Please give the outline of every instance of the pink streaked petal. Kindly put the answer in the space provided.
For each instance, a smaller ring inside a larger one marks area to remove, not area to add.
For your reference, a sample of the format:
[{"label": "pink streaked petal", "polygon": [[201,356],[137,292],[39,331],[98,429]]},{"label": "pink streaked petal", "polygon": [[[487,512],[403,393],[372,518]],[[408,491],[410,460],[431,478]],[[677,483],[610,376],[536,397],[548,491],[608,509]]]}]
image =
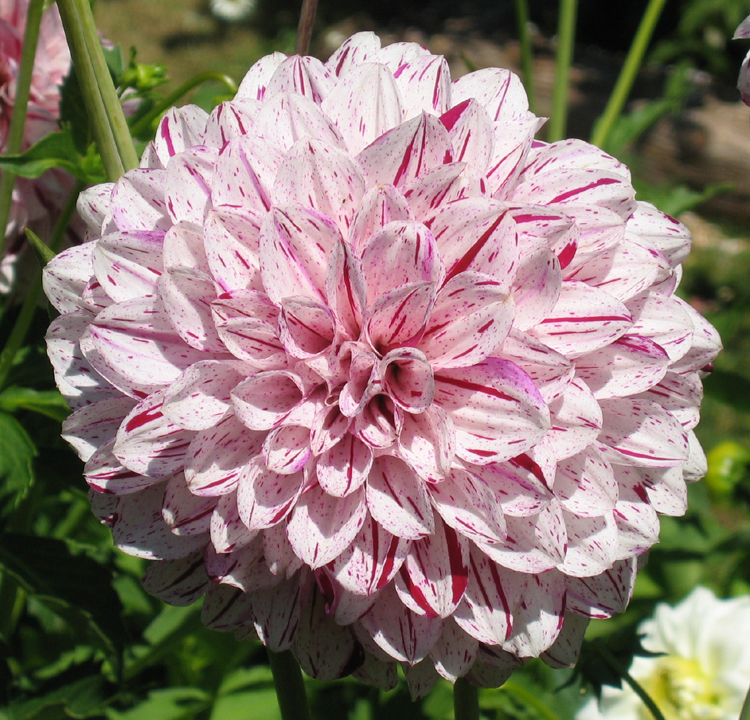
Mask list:
[{"label": "pink streaked petal", "polygon": [[97,493],[91,495],[93,513],[110,527],[115,545],[128,554],[141,558],[152,560],[172,560],[186,557],[206,546],[207,534],[185,537],[174,535],[162,517],[162,507],[165,491],[165,482],[125,495],[105,495]]},{"label": "pink streaked petal", "polygon": [[513,620],[505,584],[509,571],[499,566],[476,547],[472,547],[470,554],[468,584],[461,603],[453,614],[453,619],[463,631],[480,642],[495,646],[503,644],[509,638],[512,628]]},{"label": "pink streaked petal", "polygon": [[392,446],[398,436],[399,410],[388,396],[381,393],[371,395],[369,400],[364,403],[354,422],[354,434],[374,449],[387,448]]},{"label": "pink streaked petal", "polygon": [[260,213],[270,210],[273,183],[283,158],[283,153],[276,147],[251,136],[243,136],[234,139],[223,149],[216,162],[216,169],[211,186],[211,202],[215,209],[221,210],[224,206],[237,211]]},{"label": "pink streaked petal", "polygon": [[408,664],[402,665],[402,667],[409,691],[412,702],[416,702],[426,697],[441,678],[436,671],[433,662],[428,658],[412,666]]},{"label": "pink streaked petal", "polygon": [[396,588],[401,599],[411,610],[422,616],[448,618],[460,603],[468,583],[469,542],[451,528],[438,519],[435,524],[435,530],[433,534],[413,542],[395,582]]},{"label": "pink streaked petal", "polygon": [[658,513],[670,516],[677,517],[683,516],[687,508],[687,489],[682,470],[680,467],[664,469],[638,469],[642,476],[650,504]]},{"label": "pink streaked petal", "polygon": [[433,405],[424,412],[416,415],[404,412],[403,423],[399,435],[399,453],[401,457],[421,479],[431,483],[441,481],[450,474],[451,466],[455,453],[455,431],[449,415],[438,406]]},{"label": "pink streaked petal", "polygon": [[335,579],[344,589],[357,595],[370,596],[387,585],[401,568],[412,542],[391,534],[368,516],[355,538],[333,562],[332,567]]},{"label": "pink streaked petal", "polygon": [[487,181],[489,186],[488,191],[495,199],[506,201],[513,199],[518,180],[534,142],[534,136],[547,119],[537,117],[529,112],[515,115],[509,123],[494,124],[494,151],[486,172]]},{"label": "pink streaked petal", "polygon": [[137,405],[122,422],[117,434],[113,452],[124,466],[143,475],[154,477],[164,477],[180,470],[184,466],[188,448],[194,436],[193,432],[181,428],[173,423],[161,413],[166,391],[161,391],[152,394]]},{"label": "pink streaked petal", "polygon": [[270,371],[259,373],[244,380],[232,391],[232,402],[234,410],[240,420],[251,430],[269,430],[285,417],[303,399],[303,388],[301,379],[297,375],[287,372]]},{"label": "pink streaked petal", "polygon": [[597,575],[612,567],[613,563],[618,560],[621,550],[621,535],[613,513],[609,512],[599,517],[582,517],[565,512],[565,520],[568,536],[568,547],[564,561],[557,568],[567,576],[586,577]]},{"label": "pink streaked petal", "polygon": [[506,515],[506,525],[507,533],[505,541],[501,544],[485,544],[481,546],[482,551],[498,564],[521,573],[542,573],[556,566],[563,561],[567,548],[567,535],[562,510],[559,504],[554,500],[549,503],[536,515],[525,517],[511,517]]},{"label": "pink streaked petal", "polygon": [[213,279],[227,292],[249,288],[258,291],[263,289],[260,274],[260,262],[258,256],[261,218],[254,213],[226,208],[216,211],[210,211],[203,226],[203,237],[207,261]]},{"label": "pink streaked petal", "polygon": [[448,618],[445,624],[440,638],[433,647],[430,653],[430,658],[434,663],[436,671],[444,678],[453,683],[460,677],[464,676],[474,663],[478,648],[478,641],[469,635],[456,624],[455,620]]},{"label": "pink streaked petal", "polygon": [[209,496],[224,495],[233,491],[237,485],[240,473],[246,464],[260,452],[265,433],[250,432],[235,416],[230,415],[213,427],[197,433],[190,445],[185,462],[185,473],[191,492],[197,495]]},{"label": "pink streaked petal", "polygon": [[482,172],[486,169],[493,155],[494,143],[494,135],[491,121],[484,108],[475,99],[468,99],[450,109],[441,116],[441,121],[448,131],[453,145],[453,156],[455,161],[466,163]]},{"label": "pink streaked petal", "polygon": [[174,534],[181,536],[188,536],[207,533],[210,528],[211,518],[218,500],[214,498],[200,497],[192,494],[188,487],[183,473],[179,473],[168,479],[162,510],[162,517]]},{"label": "pink streaked petal", "polygon": [[627,307],[618,300],[603,291],[578,282],[563,282],[558,302],[548,316],[530,331],[541,342],[571,358],[576,358],[606,346],[627,332],[635,334],[643,334],[633,327],[633,317]]},{"label": "pink streaked petal", "polygon": [[166,389],[162,411],[167,418],[177,425],[189,430],[205,430],[216,425],[226,416],[230,408],[230,391],[246,376],[228,362],[207,360],[196,363],[188,368],[179,378]]},{"label": "pink streaked petal", "polygon": [[566,608],[571,611],[583,616],[593,618],[607,618],[624,611],[631,599],[637,570],[637,564],[636,557],[615,562],[612,568],[597,576],[584,578],[566,578]]},{"label": "pink streaked petal", "polygon": [[527,164],[524,169],[522,180],[527,180],[536,175],[552,172],[559,172],[570,169],[604,170],[629,180],[630,174],[627,166],[590,143],[577,139],[568,139],[548,144],[541,144],[530,153]]},{"label": "pink streaked petal", "polygon": [[685,260],[689,252],[692,240],[689,230],[679,221],[660,211],[650,203],[638,202],[636,210],[628,221],[626,228],[626,236],[647,243],[662,253],[669,261],[674,268]]},{"label": "pink streaked petal", "polygon": [[380,136],[370,145],[356,156],[364,171],[370,184],[381,183],[390,183],[400,188],[445,163],[452,162],[452,148],[448,132],[436,117],[424,113],[406,122]]},{"label": "pink streaked petal", "polygon": [[558,258],[561,268],[565,269],[576,256],[580,231],[573,219],[564,213],[542,206],[531,206],[523,205],[519,207],[510,207],[510,213],[515,221],[518,235],[518,242],[523,254],[533,253],[538,247],[543,246],[551,250]]},{"label": "pink streaked petal", "polygon": [[379,297],[408,283],[429,282],[437,285],[442,281],[443,268],[433,235],[427,227],[417,222],[396,222],[388,223],[382,230],[373,235],[361,251],[361,266],[367,286],[367,302],[369,306]]},{"label": "pink streaked petal", "polygon": [[[472,684],[482,688],[499,688],[510,678],[514,671],[524,664],[516,657],[497,648],[480,648],[477,659],[466,677]],[[499,666],[491,664],[485,660],[489,649],[495,655],[501,655],[508,660],[505,665]]]},{"label": "pink streaked petal", "polygon": [[657,403],[675,417],[686,430],[691,430],[697,425],[699,418],[699,409],[703,395],[703,390],[699,375],[695,372],[684,374],[668,372],[660,382],[634,398],[649,400]]},{"label": "pink streaked petal", "polygon": [[523,369],[532,379],[545,401],[549,403],[561,395],[574,376],[574,366],[565,356],[553,350],[537,340],[532,336],[517,329],[513,329],[495,354],[503,357],[513,362]]},{"label": "pink streaked petal", "polygon": [[271,573],[290,579],[303,566],[303,562],[295,553],[288,539],[286,530],[288,521],[284,520],[273,527],[265,529],[262,534],[263,539],[264,557]]},{"label": "pink streaked petal", "polygon": [[88,247],[94,251],[91,257],[94,272],[98,281],[109,297],[118,302],[155,294],[157,281],[164,269],[162,260],[164,232],[119,232],[106,235]]},{"label": "pink streaked petal", "polygon": [[167,318],[160,300],[152,295],[114,304],[101,312],[91,324],[81,341],[84,355],[95,369],[126,394],[144,396],[172,382],[190,365],[204,358],[202,353],[186,345],[172,327]]},{"label": "pink streaked petal", "polygon": [[385,133],[400,125],[406,118],[403,107],[404,101],[391,71],[380,63],[364,63],[350,69],[343,79],[339,81],[323,102],[322,107],[327,116],[336,123],[344,139],[350,155],[356,155]]},{"label": "pink streaked petal", "polygon": [[709,371],[711,364],[722,347],[721,339],[716,329],[696,310],[686,304],[682,306],[690,318],[694,329],[690,348],[677,362],[672,364],[670,369],[674,372],[683,373],[698,371],[705,373]]},{"label": "pink streaked petal", "polygon": [[61,315],[52,322],[46,334],[47,352],[53,368],[56,382],[63,396],[73,410],[107,399],[116,397],[121,393],[99,374],[85,357],[80,344],[82,337],[87,331],[92,317],[86,310]]},{"label": "pink streaked petal", "polygon": [[502,542],[506,536],[504,516],[493,491],[482,481],[481,476],[475,475],[463,469],[454,468],[450,478],[428,486],[432,502],[445,523],[467,538],[479,542]]},{"label": "pink streaked petal", "polygon": [[302,594],[301,579],[299,575],[285,580],[270,588],[258,590],[250,594],[250,600],[255,629],[264,645],[274,652],[281,652],[291,647],[300,619],[302,604]]},{"label": "pink streaked petal", "polygon": [[262,457],[256,457],[249,462],[242,471],[237,488],[237,502],[239,515],[249,530],[256,531],[271,527],[282,521],[292,510],[299,498],[305,485],[305,476],[302,471],[291,475],[282,475],[268,469]]},{"label": "pink streaked petal", "polygon": [[252,622],[250,603],[247,595],[230,586],[224,585],[212,584],[207,593],[201,611],[201,621],[204,626],[219,632],[229,632],[237,630]]},{"label": "pink streaked petal", "polygon": [[307,359],[318,355],[329,349],[334,339],[335,331],[335,316],[326,305],[306,297],[286,297],[281,302],[281,311],[279,315],[279,337],[288,354],[296,358]]},{"label": "pink streaked petal", "polygon": [[[525,453],[507,462],[478,466],[471,466],[467,468],[475,484],[483,486],[486,492],[490,492],[494,502],[498,505],[504,516],[527,517],[537,514],[549,504],[551,497],[547,479],[541,466]],[[502,540],[506,540],[504,532]]]},{"label": "pink streaked petal", "polygon": [[557,638],[551,647],[540,656],[545,663],[553,668],[573,667],[576,663],[580,654],[582,644],[590,619],[566,610],[563,619],[563,625]]},{"label": "pink streaked petal", "polygon": [[261,229],[260,248],[261,274],[266,291],[273,302],[279,304],[284,297],[302,295],[319,301],[324,299],[326,270],[330,253],[342,237],[333,221],[312,209],[297,205],[289,205],[282,208],[275,208],[266,216]]},{"label": "pink streaked petal", "polygon": [[212,546],[217,553],[229,553],[237,549],[244,547],[249,544],[257,537],[258,533],[248,530],[240,518],[237,503],[236,493],[232,492],[225,495],[219,496],[209,522],[209,527]]},{"label": "pink streaked petal", "polygon": [[428,494],[423,483],[405,463],[397,458],[383,455],[375,459],[366,487],[367,505],[374,520],[391,533],[404,539],[417,539],[433,533],[435,528],[434,518]]},{"label": "pink streaked petal", "polygon": [[541,173],[520,182],[516,187],[513,194],[513,201],[517,203],[530,203],[555,206],[560,205],[564,211],[568,205],[595,205],[614,212],[627,220],[637,207],[634,197],[635,193],[628,179],[613,172],[594,169],[568,169]]},{"label": "pink streaked petal", "polygon": [[429,51],[423,46],[415,42],[396,42],[381,48],[375,52],[368,58],[370,62],[375,62],[385,64],[395,75],[401,67],[421,57],[430,55]]},{"label": "pink streaked petal", "polygon": [[365,320],[365,331],[372,347],[382,354],[386,354],[391,348],[415,343],[424,330],[435,296],[435,288],[433,284],[424,282],[416,282],[403,285],[377,298],[368,309]]},{"label": "pink streaked petal", "polygon": [[334,590],[335,595],[331,601],[330,594],[326,594],[327,604],[327,611],[338,625],[344,626],[349,625],[359,620],[373,606],[377,599],[377,593],[370,596],[357,595],[342,588],[332,577],[330,569],[322,568],[318,573],[324,573]]},{"label": "pink streaked petal", "polygon": [[604,444],[604,455],[611,463],[619,465],[634,465],[638,467],[673,467],[684,463],[688,456],[688,441],[684,430],[677,420],[658,405],[649,401],[621,398],[601,401],[604,423],[600,439]]},{"label": "pink streaked petal", "polygon": [[203,110],[195,105],[187,105],[179,108],[171,108],[162,119],[157,130],[154,145],[156,153],[165,168],[171,157],[187,149],[200,144],[209,115]]},{"label": "pink streaked petal", "polygon": [[551,250],[545,247],[539,247],[521,260],[513,282],[511,295],[515,305],[515,315],[514,326],[521,330],[529,330],[539,323],[544,321],[555,309],[562,291],[562,272],[559,259]]},{"label": "pink streaked petal", "polygon": [[493,122],[508,120],[519,114],[524,115],[528,110],[528,101],[523,85],[517,75],[506,69],[494,68],[487,68],[464,75],[453,82],[452,95],[453,103],[457,104],[465,100],[474,98],[485,108]]},{"label": "pink streaked petal", "polygon": [[365,191],[365,181],[361,170],[349,154],[335,147],[314,139],[309,138],[298,142],[284,155],[273,186],[274,204],[303,203],[335,221],[342,233],[346,233],[351,225],[354,214]]},{"label": "pink streaked petal", "polygon": [[264,370],[277,369],[286,366],[286,355],[277,330],[279,310],[264,293],[248,290],[237,290],[222,294],[211,306],[215,326],[220,337],[225,346],[235,357],[248,363],[253,367]]},{"label": "pink streaked petal", "polygon": [[518,268],[518,250],[515,224],[508,213],[505,205],[480,198],[470,198],[445,205],[428,222],[445,265],[447,279],[468,271],[492,276],[502,284],[502,289],[507,292]]},{"label": "pink streaked petal", "polygon": [[295,93],[278,93],[265,102],[256,120],[255,132],[260,137],[285,153],[298,141],[307,138],[315,138],[328,144],[343,148],[345,144],[341,134],[336,125],[312,100]]},{"label": "pink streaked petal", "polygon": [[353,541],[363,524],[367,515],[367,507],[364,490],[358,490],[344,497],[339,498],[329,495],[318,485],[303,494],[296,504],[287,527],[287,536],[296,553],[306,564],[315,569],[327,564],[343,552]]},{"label": "pink streaked petal", "polygon": [[594,257],[608,249],[617,245],[624,237],[626,220],[614,211],[595,205],[564,205],[555,207],[554,210],[563,212],[576,223],[580,232],[576,257]]},{"label": "pink streaked petal", "polygon": [[471,368],[442,369],[435,376],[435,402],[448,412],[456,428],[456,454],[469,462],[484,464],[489,462],[506,460],[522,453],[542,438],[550,426],[548,409],[530,377],[515,364],[505,360],[490,358]]},{"label": "pink streaked petal", "polygon": [[305,96],[317,104],[321,103],[334,84],[334,80],[330,72],[320,61],[313,57],[294,55],[283,60],[275,70],[269,81],[265,91],[269,97],[277,93],[295,93]]},{"label": "pink streaked petal", "polygon": [[381,41],[375,33],[367,31],[356,33],[345,40],[326,62],[326,67],[334,74],[339,77],[344,77],[354,68],[367,61],[370,56],[381,48]]},{"label": "pink streaked petal", "polygon": [[189,223],[179,223],[169,228],[164,238],[163,257],[164,269],[188,267],[209,274],[210,268],[206,257],[202,227]]},{"label": "pink streaked petal", "polygon": [[618,502],[613,513],[619,535],[616,549],[617,559],[624,559],[641,555],[659,541],[660,524],[656,510],[650,505],[644,474],[639,468],[614,467],[620,489]]},{"label": "pink streaked petal", "polygon": [[[626,334],[607,347],[578,359],[576,363],[576,373],[591,389],[597,399],[602,399],[634,395],[645,392],[661,381],[665,374],[669,363],[669,357],[665,351],[653,341],[638,335]],[[647,397],[653,400],[658,401],[658,397]]]},{"label": "pink streaked petal", "polygon": [[467,164],[463,162],[450,162],[439,166],[407,184],[403,189],[404,196],[408,203],[414,218],[420,221],[426,222],[433,217],[437,209],[449,199],[456,199],[453,197],[456,186],[461,184],[464,174],[467,170]]},{"label": "pink streaked petal", "polygon": [[90,487],[98,493],[122,495],[133,493],[161,482],[163,478],[149,477],[124,467],[112,452],[114,445],[114,440],[110,440],[95,451],[87,461],[84,470],[84,475]]},{"label": "pink streaked petal", "polygon": [[341,241],[333,249],[329,257],[325,285],[328,304],[334,315],[338,329],[351,339],[358,338],[362,323],[362,319],[366,305],[366,285],[360,262],[348,243]]},{"label": "pink streaked petal", "polygon": [[85,462],[103,445],[114,439],[118,428],[124,418],[132,409],[137,402],[131,398],[126,396],[121,396],[104,400],[82,407],[65,419],[62,426],[62,437],[73,446],[81,459]]},{"label": "pink streaked petal", "polygon": [[316,466],[317,478],[322,488],[327,494],[337,497],[343,497],[357,490],[368,478],[373,461],[373,453],[370,447],[350,433],[346,433],[340,441],[321,455],[318,459]]},{"label": "pink streaked petal", "polygon": [[418,615],[407,609],[398,599],[392,585],[389,585],[381,594],[374,606],[360,621],[363,628],[367,631],[378,646],[395,659],[414,665],[426,656],[440,637],[444,623],[442,619]]},{"label": "pink streaked petal", "polygon": [[262,105],[260,101],[247,98],[239,98],[235,96],[234,100],[222,102],[214,108],[208,119],[202,140],[202,144],[222,150],[227,143],[236,138],[245,135],[254,124],[258,113]]},{"label": "pink streaked petal", "polygon": [[302,669],[310,676],[322,681],[328,681],[347,676],[361,660],[362,651],[349,628],[341,627],[327,613],[325,599],[319,591],[314,591],[310,600],[306,603],[294,641],[294,653]]},{"label": "pink streaked petal", "polygon": [[380,363],[379,372],[385,392],[393,399],[394,403],[409,413],[419,414],[425,411],[432,403],[434,396],[434,382],[432,368],[424,353],[414,348],[397,348],[387,353]]},{"label": "pink streaked petal", "polygon": [[225,352],[225,348],[214,325],[211,310],[211,303],[216,299],[218,292],[217,287],[212,278],[199,270],[175,267],[168,270],[159,278],[158,289],[165,310],[170,322],[185,343],[196,350],[218,353]]},{"label": "pink streaked petal", "polygon": [[236,97],[240,99],[263,100],[264,98],[267,86],[276,69],[287,59],[286,55],[280,52],[275,52],[261,58],[248,70],[239,86]]},{"label": "pink streaked petal", "polygon": [[310,432],[309,428],[296,425],[286,425],[270,430],[264,442],[262,451],[263,457],[269,470],[284,475],[292,475],[302,470],[312,455],[310,447]]},{"label": "pink streaked petal", "polygon": [[543,442],[545,446],[557,460],[573,456],[585,449],[595,441],[602,428],[602,414],[596,397],[582,380],[576,379],[569,384],[562,395],[549,405],[552,418],[552,427]]},{"label": "pink streaked petal", "polygon": [[212,581],[221,583],[241,590],[247,594],[263,588],[269,588],[278,584],[283,579],[271,573],[263,557],[263,544],[261,536],[257,535],[248,544],[227,553],[217,553],[210,545],[206,551],[205,561],[207,573]]},{"label": "pink streaked petal", "polygon": [[355,212],[349,232],[349,244],[353,247],[358,249],[362,247],[368,242],[369,238],[391,222],[402,221],[408,221],[412,219],[410,207],[406,199],[397,188],[389,184],[379,184],[367,190]]},{"label": "pink streaked petal", "polygon": [[183,558],[152,563],[147,569],[142,580],[143,587],[146,591],[171,605],[184,607],[192,604],[205,594],[210,586],[210,582],[206,574],[203,559],[203,552],[199,551]]},{"label": "pink streaked petal", "polygon": [[565,605],[565,578],[561,573],[552,572],[543,574],[506,573],[505,586],[513,618],[513,627],[510,636],[502,646],[503,650],[519,657],[538,657],[553,645],[562,627],[562,617]]},{"label": "pink streaked petal", "polygon": [[72,313],[81,309],[81,294],[93,274],[92,255],[97,243],[85,243],[67,249],[54,257],[45,267],[42,274],[44,291],[54,308],[61,313]]},{"label": "pink streaked petal", "polygon": [[165,196],[166,170],[157,170],[134,169],[128,172],[116,183],[112,193],[112,214],[119,231],[155,231],[166,232],[172,224],[167,214]]},{"label": "pink streaked petal", "polygon": [[628,302],[628,307],[632,313],[634,324],[630,333],[651,339],[667,352],[672,363],[679,360],[690,350],[694,327],[692,322],[690,306],[678,297],[668,297],[653,293],[642,295]]},{"label": "pink streaked petal", "polygon": [[558,463],[553,489],[564,510],[581,517],[598,517],[614,509],[619,496],[618,486],[612,467],[596,448],[589,448],[584,452]]},{"label": "pink streaked petal", "polygon": [[182,221],[198,224],[202,223],[210,206],[211,187],[218,150],[201,145],[185,151],[171,159],[168,164],[164,192],[166,206],[170,217],[174,223]]},{"label": "pink streaked petal", "polygon": [[443,56],[427,54],[407,61],[400,65],[393,73],[404,101],[404,118],[409,119],[424,112],[442,115],[451,107],[451,84],[450,71],[447,62]]},{"label": "pink streaked petal", "polygon": [[396,661],[387,662],[376,659],[371,653],[365,651],[365,658],[363,664],[358,668],[352,672],[352,677],[368,685],[371,685],[385,691],[393,690],[397,687],[399,680]]},{"label": "pink streaked petal", "polygon": [[428,356],[434,369],[472,366],[486,359],[505,339],[513,324],[514,304],[503,291],[502,284],[493,278],[479,273],[467,272],[455,276],[442,287],[438,294],[426,329],[417,347]]},{"label": "pink streaked petal", "polygon": [[692,483],[697,481],[706,475],[708,468],[706,456],[694,431],[690,429],[687,433],[689,452],[687,461],[683,467],[683,474],[686,483]]},{"label": "pink streaked petal", "polygon": [[108,217],[111,221],[110,209],[111,203],[111,196],[115,183],[107,182],[84,189],[80,194],[76,204],[77,211],[81,218],[91,230],[98,234],[102,232]]}]

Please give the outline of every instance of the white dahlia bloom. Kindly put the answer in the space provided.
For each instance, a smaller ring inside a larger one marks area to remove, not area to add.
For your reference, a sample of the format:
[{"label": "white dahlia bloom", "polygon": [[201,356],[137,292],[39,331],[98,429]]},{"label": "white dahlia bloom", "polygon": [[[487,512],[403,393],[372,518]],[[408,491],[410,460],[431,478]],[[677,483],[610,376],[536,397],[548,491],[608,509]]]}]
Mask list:
[{"label": "white dahlia bloom", "polygon": [[[717,599],[711,590],[698,586],[681,602],[673,607],[666,604],[658,604],[653,617],[645,621],[638,627],[644,649],[660,655],[653,657],[635,656],[629,673],[651,696],[667,720],[735,720],[739,717],[743,702],[750,686],[750,646],[747,641],[750,636],[750,596],[727,600]],[[600,704],[591,699],[577,715],[577,720],[641,720],[652,717],[634,691],[624,683],[622,689],[604,686]]]},{"label": "white dahlia bloom", "polygon": [[720,348],[715,330],[674,292],[691,239],[683,225],[635,199],[626,167],[584,141],[534,142],[541,120],[530,113],[521,82],[506,69],[483,69],[451,82],[445,59],[407,42],[381,48],[377,36],[363,32],[347,40],[325,64],[308,57],[267,56],[251,67],[235,99],[206,114],[194,106],[168,112],[137,169],[85,193],[79,209],[90,225],[89,242],[60,254],[46,269],[46,291],[60,314],[47,337],[59,386],[75,410],[63,433],[85,461],[94,508],[123,550],[155,561],[143,579],[147,589],[171,603],[188,603],[205,594],[204,619],[211,626],[257,633],[272,650],[293,649],[306,672],[322,679],[348,674],[388,687],[396,682],[395,662],[404,662],[414,694],[425,692],[439,675],[498,686],[524,658],[542,655],[553,665],[573,662],[588,619],[621,611],[630,597],[639,556],[658,540],[658,512],[677,515],[685,511],[686,483],[702,476],[706,462],[694,435],[701,392],[700,374]]}]

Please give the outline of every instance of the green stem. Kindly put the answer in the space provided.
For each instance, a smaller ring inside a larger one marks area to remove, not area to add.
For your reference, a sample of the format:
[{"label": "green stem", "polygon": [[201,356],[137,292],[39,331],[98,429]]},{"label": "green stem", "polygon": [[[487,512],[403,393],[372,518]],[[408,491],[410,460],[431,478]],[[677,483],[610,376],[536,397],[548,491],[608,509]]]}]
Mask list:
[{"label": "green stem", "polygon": [[137,155],[101,48],[88,0],[58,0],[58,6],[86,107],[91,120],[96,142],[109,180],[116,181],[126,171],[138,166]]},{"label": "green stem", "polygon": [[199,85],[209,81],[216,81],[224,84],[229,91],[234,95],[237,91],[237,85],[231,77],[218,72],[205,72],[195,76],[181,85],[145,115],[137,120],[131,128],[130,132],[135,136],[146,130],[154,120],[173,106],[176,102],[193,89]]},{"label": "green stem", "polygon": [[590,141],[601,148],[605,147],[611,131],[620,114],[629,95],[656,26],[665,4],[666,0],[650,0],[617,81],[603,113],[595,125]]},{"label": "green stem", "polygon": [[290,651],[275,653],[269,650],[268,655],[281,714],[282,720],[311,720],[301,671],[296,660]]},{"label": "green stem", "polygon": [[564,138],[566,132],[568,109],[569,79],[574,47],[577,12],[577,0],[561,0],[561,5],[558,25],[556,63],[556,69],[550,121],[547,127],[547,140],[553,142]]},{"label": "green stem", "polygon": [[[41,273],[37,274],[28,291],[5,346],[0,354],[0,390],[4,389],[16,355],[24,343],[35,313],[37,304],[42,296],[42,284]],[[79,183],[69,197],[53,230],[49,246],[53,251],[58,249],[68,225],[74,213],[78,196],[83,186]]]},{"label": "green stem", "polygon": [[740,715],[739,720],[750,720],[750,689],[748,689],[741,711]]},{"label": "green stem", "polygon": [[[32,0],[29,4],[19,70],[16,83],[16,95],[9,130],[6,151],[6,155],[16,155],[22,151],[28,104],[35,57],[44,5],[44,0]],[[16,175],[6,169],[0,177],[0,258],[3,253],[7,226],[12,204],[12,196]]]},{"label": "green stem", "polygon": [[460,676],[457,680],[454,686],[454,716],[455,720],[479,720],[479,707],[478,688],[470,683],[464,678]]},{"label": "green stem", "polygon": [[303,0],[303,2],[298,27],[295,54],[300,56],[308,54],[314,23],[318,0]]},{"label": "green stem", "polygon": [[521,59],[522,79],[528,98],[530,111],[535,113],[535,100],[534,81],[533,52],[529,27],[529,14],[527,0],[515,0],[516,15],[521,54]]},{"label": "green stem", "polygon": [[610,667],[613,670],[625,681],[638,696],[650,712],[655,720],[665,720],[664,716],[654,701],[648,694],[644,688],[630,675],[627,669],[623,667],[602,641],[594,641],[593,647]]}]

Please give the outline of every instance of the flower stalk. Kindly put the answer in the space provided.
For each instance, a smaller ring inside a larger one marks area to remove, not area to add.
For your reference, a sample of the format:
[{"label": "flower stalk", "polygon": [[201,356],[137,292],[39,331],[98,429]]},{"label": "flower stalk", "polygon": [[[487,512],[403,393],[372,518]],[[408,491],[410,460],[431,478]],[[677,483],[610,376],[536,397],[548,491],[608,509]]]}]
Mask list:
[{"label": "flower stalk", "polygon": [[528,98],[530,111],[535,113],[535,97],[533,73],[533,51],[531,41],[531,35],[529,29],[529,13],[527,0],[515,0],[516,16],[519,38],[521,54],[521,61],[522,79]]},{"label": "flower stalk", "polygon": [[[16,97],[10,125],[6,152],[9,156],[19,154],[22,149],[35,56],[40,32],[41,20],[44,9],[44,0],[31,0],[29,4],[20,65],[16,89]],[[0,179],[0,228],[2,232],[0,239],[0,256],[2,256],[5,242],[5,233],[9,217],[16,175],[6,169]]]},{"label": "flower stalk", "polygon": [[125,117],[105,60],[88,0],[58,0],[58,6],[88,113],[91,118],[96,142],[109,180],[116,181],[125,172],[138,166],[138,158]]},{"label": "flower stalk", "polygon": [[301,670],[291,651],[286,651],[277,653],[268,650],[269,663],[271,668],[282,720],[307,720],[311,718],[306,696]]},{"label": "flower stalk", "polygon": [[549,123],[547,127],[547,139],[550,143],[564,138],[566,133],[568,110],[569,82],[570,70],[572,63],[575,38],[575,32],[577,13],[577,0],[561,0],[560,14],[558,24],[556,62],[556,72],[553,92],[552,109]]},{"label": "flower stalk", "polygon": [[614,126],[621,113],[629,95],[654,31],[656,25],[662,13],[666,0],[650,0],[628,54],[615,86],[602,115],[596,123],[591,138],[592,143],[604,149]]},{"label": "flower stalk", "polygon": [[455,720],[479,720],[479,705],[478,688],[470,683],[464,678],[460,676],[457,680],[454,686],[454,716]]},{"label": "flower stalk", "polygon": [[301,56],[308,54],[313,29],[318,0],[303,0],[298,28],[295,54]]}]

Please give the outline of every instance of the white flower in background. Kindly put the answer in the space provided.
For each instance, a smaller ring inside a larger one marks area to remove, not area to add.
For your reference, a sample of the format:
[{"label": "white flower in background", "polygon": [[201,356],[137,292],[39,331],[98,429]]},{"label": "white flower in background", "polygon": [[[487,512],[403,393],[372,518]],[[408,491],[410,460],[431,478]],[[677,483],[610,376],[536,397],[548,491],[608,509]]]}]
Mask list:
[{"label": "white flower in background", "polygon": [[[649,651],[662,654],[655,657],[635,657],[629,672],[652,698],[667,720],[736,720],[739,716],[750,681],[750,596],[727,600],[717,599],[711,590],[699,586],[677,606],[658,604],[652,618],[639,625],[643,647]],[[623,689],[604,687],[599,707],[593,698],[577,715],[577,720],[601,720],[605,718],[620,720],[651,720],[651,714],[632,689],[623,683]]]},{"label": "white flower in background", "polygon": [[212,15],[221,20],[229,22],[238,22],[247,19],[257,7],[257,0],[210,0],[210,10]]}]

